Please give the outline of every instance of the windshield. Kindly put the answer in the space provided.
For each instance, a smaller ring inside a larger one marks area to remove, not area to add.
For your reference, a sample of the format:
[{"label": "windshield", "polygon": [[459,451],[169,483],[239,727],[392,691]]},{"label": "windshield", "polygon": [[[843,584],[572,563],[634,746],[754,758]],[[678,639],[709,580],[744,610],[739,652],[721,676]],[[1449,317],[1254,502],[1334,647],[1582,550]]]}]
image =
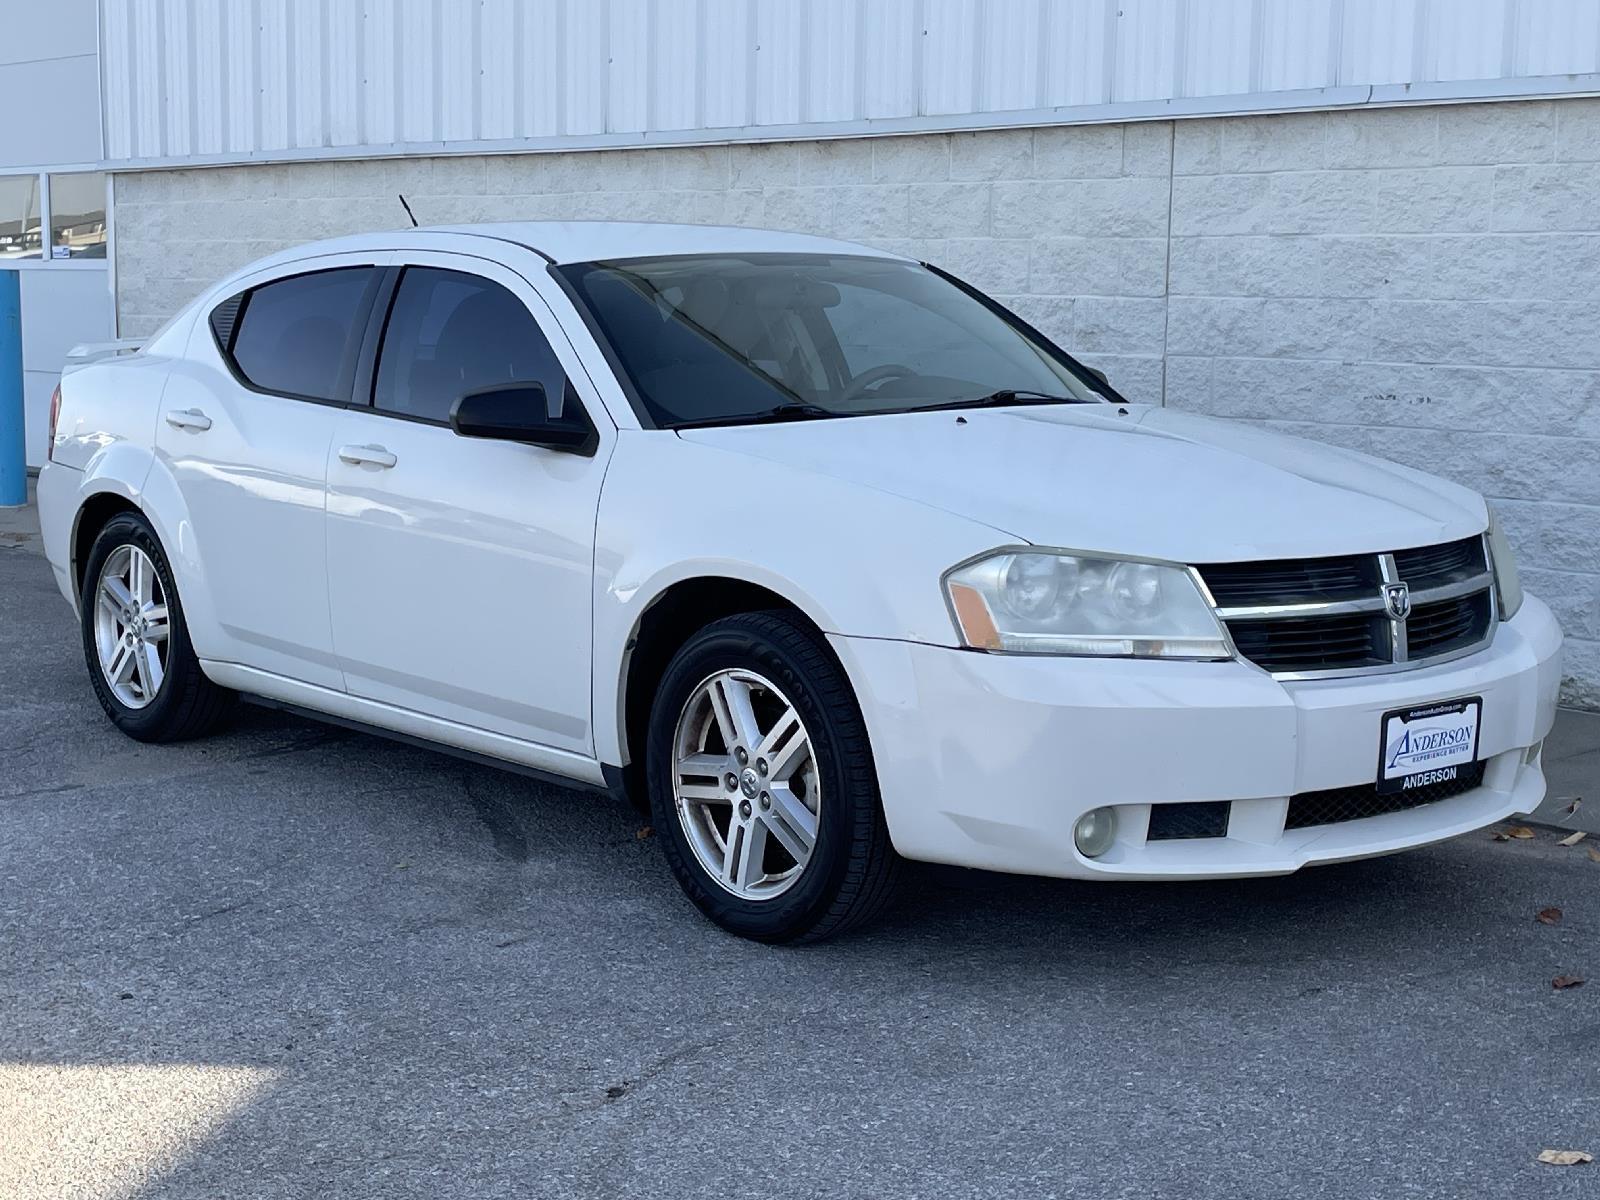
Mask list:
[{"label": "windshield", "polygon": [[643,420],[658,427],[760,420],[774,415],[852,416],[989,402],[1096,401],[1103,397],[1063,357],[956,284],[923,266],[903,261],[832,255],[748,254],[663,257],[585,263],[558,267],[635,391]]}]

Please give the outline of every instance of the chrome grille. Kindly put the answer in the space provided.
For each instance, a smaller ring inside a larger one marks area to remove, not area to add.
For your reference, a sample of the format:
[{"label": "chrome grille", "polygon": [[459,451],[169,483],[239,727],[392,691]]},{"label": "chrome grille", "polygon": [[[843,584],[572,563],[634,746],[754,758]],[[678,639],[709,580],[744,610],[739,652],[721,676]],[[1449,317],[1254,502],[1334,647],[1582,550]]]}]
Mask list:
[{"label": "chrome grille", "polygon": [[1240,655],[1274,673],[1293,677],[1351,673],[1424,664],[1475,649],[1490,637],[1494,622],[1493,577],[1482,535],[1449,543],[1377,554],[1196,566]]}]

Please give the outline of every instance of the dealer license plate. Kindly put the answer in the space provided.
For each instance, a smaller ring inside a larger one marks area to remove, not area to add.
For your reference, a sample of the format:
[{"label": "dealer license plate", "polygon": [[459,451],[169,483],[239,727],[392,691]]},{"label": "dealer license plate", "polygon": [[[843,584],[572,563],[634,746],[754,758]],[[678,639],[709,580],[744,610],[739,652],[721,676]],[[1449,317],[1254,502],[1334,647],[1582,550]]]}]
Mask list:
[{"label": "dealer license plate", "polygon": [[1381,793],[1393,793],[1456,780],[1461,770],[1477,759],[1482,697],[1468,697],[1389,712],[1383,716],[1377,791]]}]

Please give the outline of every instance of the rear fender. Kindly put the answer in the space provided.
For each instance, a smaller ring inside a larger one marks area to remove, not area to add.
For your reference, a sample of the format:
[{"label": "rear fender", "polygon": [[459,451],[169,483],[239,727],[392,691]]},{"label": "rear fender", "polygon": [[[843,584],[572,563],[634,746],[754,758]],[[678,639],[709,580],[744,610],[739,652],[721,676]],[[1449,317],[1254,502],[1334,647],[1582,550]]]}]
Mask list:
[{"label": "rear fender", "polygon": [[59,559],[68,564],[76,601],[81,604],[80,582],[84,564],[75,553],[87,514],[93,512],[95,498],[113,494],[136,508],[152,526],[166,553],[178,587],[190,639],[201,657],[221,640],[212,599],[194,540],[193,525],[184,499],[170,471],[150,449],[124,440],[106,447],[91,459],[77,489],[70,531]]}]

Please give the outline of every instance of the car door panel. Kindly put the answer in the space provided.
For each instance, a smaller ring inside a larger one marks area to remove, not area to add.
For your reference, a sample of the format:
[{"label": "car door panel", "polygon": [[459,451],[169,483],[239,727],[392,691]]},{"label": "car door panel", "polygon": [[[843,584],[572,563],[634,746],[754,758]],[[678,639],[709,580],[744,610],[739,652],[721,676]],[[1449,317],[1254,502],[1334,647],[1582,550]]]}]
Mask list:
[{"label": "car door panel", "polygon": [[[157,454],[172,475],[184,501],[183,556],[203,570],[215,620],[210,644],[196,645],[203,657],[237,663],[326,687],[343,688],[343,679],[333,652],[325,568],[325,504],[327,452],[343,409],[339,402],[276,394],[252,387],[231,368],[205,315],[191,333],[189,355],[175,365],[163,397],[155,438]],[[319,269],[372,268],[373,255],[319,262]],[[274,281],[266,277],[243,282],[241,293]]]},{"label": "car door panel", "polygon": [[[327,558],[334,647],[351,693],[571,752],[591,755],[590,694],[594,522],[610,439],[604,411],[591,402],[603,428],[601,451],[591,458],[508,442],[466,438],[417,414],[354,408],[341,414],[327,452],[328,510]],[[444,255],[407,254],[411,268],[459,271],[497,283],[538,316],[538,321],[565,373],[579,373],[575,357],[541,300],[515,272],[485,262]],[[446,387],[441,363],[427,387]],[[404,290],[395,300],[394,323],[405,302]]]}]

